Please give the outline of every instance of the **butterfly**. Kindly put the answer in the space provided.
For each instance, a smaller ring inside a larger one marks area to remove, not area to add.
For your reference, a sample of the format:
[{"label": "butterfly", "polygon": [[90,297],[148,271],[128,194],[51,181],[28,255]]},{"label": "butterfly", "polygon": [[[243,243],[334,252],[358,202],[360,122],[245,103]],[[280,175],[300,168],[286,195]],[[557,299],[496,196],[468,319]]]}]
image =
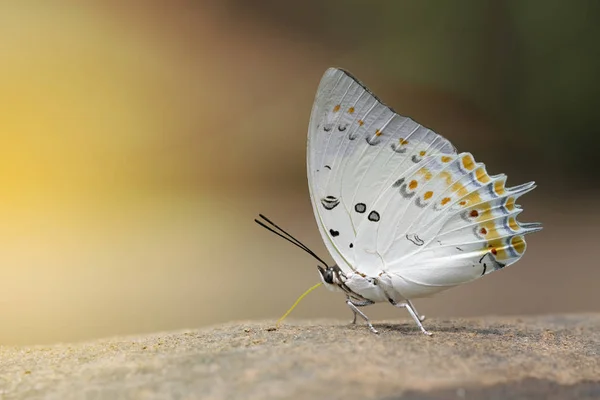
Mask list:
[{"label": "butterfly", "polygon": [[535,182],[508,188],[505,174],[488,175],[484,164],[476,161],[470,153],[458,153],[450,141],[407,117],[400,115],[383,103],[359,81],[345,70],[330,67],[321,79],[309,122],[307,153],[308,182],[312,206],[320,234],[335,263],[330,266],[306,246],[264,216],[258,223],[306,251],[325,265],[317,267],[323,284],[329,289],[342,292],[354,316],[352,323],[356,323],[357,314],[363,318],[372,332],[377,333],[368,317],[358,308],[382,302],[406,309],[424,334],[429,335],[412,301],[469,282],[514,263],[522,257],[526,249],[524,235],[541,230],[541,223],[519,223],[515,217],[523,210],[515,203],[519,197],[535,188]]}]

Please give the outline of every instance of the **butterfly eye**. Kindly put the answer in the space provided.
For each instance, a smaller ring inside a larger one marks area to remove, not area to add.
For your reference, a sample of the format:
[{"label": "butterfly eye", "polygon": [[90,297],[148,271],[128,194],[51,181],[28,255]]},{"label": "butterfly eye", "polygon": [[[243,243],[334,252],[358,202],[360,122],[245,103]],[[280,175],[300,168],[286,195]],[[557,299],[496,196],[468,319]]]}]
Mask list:
[{"label": "butterfly eye", "polygon": [[320,271],[324,281],[325,282],[329,284],[333,284],[333,272],[331,268],[329,267],[328,267],[324,269],[323,268],[319,268]]}]

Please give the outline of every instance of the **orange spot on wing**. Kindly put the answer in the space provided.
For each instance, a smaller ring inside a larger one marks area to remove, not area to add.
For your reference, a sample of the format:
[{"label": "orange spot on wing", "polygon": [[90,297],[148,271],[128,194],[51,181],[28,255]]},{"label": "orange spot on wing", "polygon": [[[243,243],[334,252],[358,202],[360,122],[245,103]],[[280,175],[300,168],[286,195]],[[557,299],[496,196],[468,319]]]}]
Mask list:
[{"label": "orange spot on wing", "polygon": [[479,214],[477,210],[472,210],[469,215],[474,218],[479,216]]},{"label": "orange spot on wing", "polygon": [[412,180],[409,184],[409,189],[413,190],[418,186],[418,182],[416,180]]},{"label": "orange spot on wing", "polygon": [[[486,221],[480,224],[481,230],[480,228],[480,232],[483,236],[484,234],[488,240],[495,240],[499,238],[500,234],[496,226],[495,222],[493,220],[489,221]],[[494,245],[493,247],[499,247]]]},{"label": "orange spot on wing", "polygon": [[442,162],[445,163],[450,162],[452,159],[452,157],[446,156],[442,156],[441,159]]},{"label": "orange spot on wing", "polygon": [[408,141],[403,138],[399,138],[399,144],[401,145],[405,145],[409,143]]},{"label": "orange spot on wing", "polygon": [[353,114],[355,110],[355,109],[354,107],[350,107],[348,110],[349,115],[350,114]]},{"label": "orange spot on wing", "polygon": [[468,203],[467,202],[463,200],[464,201],[459,202],[459,205],[464,206]]},{"label": "orange spot on wing", "polygon": [[442,206],[447,204],[447,203],[451,201],[451,199],[452,198],[446,197],[441,200],[441,204]]},{"label": "orange spot on wing", "polygon": [[424,199],[426,200],[430,199],[433,195],[433,192],[431,191],[427,191],[424,195]]},{"label": "orange spot on wing", "polygon": [[488,236],[488,246],[486,250],[490,251],[494,255],[497,260],[506,260],[508,257],[509,259],[505,243],[500,239],[495,239],[489,240],[489,234]]},{"label": "orange spot on wing", "polygon": [[475,168],[475,164],[474,160],[471,155],[467,154],[462,157],[462,161],[464,168],[468,170],[469,171],[473,170]]},{"label": "orange spot on wing", "polygon": [[338,105],[336,105],[333,109],[334,112],[338,112],[340,108],[340,107],[339,103]]},{"label": "orange spot on wing", "polygon": [[362,120],[358,120],[358,122],[359,126],[363,126],[364,125],[364,121]]},{"label": "orange spot on wing", "polygon": [[381,136],[382,134],[382,133],[378,128],[375,133],[375,136]]},{"label": "orange spot on wing", "polygon": [[426,155],[426,151],[420,151],[419,154],[421,157],[425,156]]}]

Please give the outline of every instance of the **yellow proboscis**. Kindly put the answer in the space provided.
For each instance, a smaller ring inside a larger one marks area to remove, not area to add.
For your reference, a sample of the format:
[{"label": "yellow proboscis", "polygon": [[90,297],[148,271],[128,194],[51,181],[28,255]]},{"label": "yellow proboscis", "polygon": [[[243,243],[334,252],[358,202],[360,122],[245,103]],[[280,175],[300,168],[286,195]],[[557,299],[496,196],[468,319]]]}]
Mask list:
[{"label": "yellow proboscis", "polygon": [[315,285],[311,287],[302,294],[293,304],[277,322],[276,324],[276,328],[280,328],[279,327],[281,323],[293,310],[305,296],[318,287],[323,284],[320,282]]}]

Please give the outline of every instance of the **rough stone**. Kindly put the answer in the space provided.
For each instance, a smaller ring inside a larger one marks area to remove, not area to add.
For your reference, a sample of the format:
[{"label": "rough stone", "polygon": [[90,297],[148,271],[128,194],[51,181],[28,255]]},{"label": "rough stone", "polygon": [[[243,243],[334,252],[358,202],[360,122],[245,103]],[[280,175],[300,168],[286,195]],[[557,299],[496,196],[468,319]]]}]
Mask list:
[{"label": "rough stone", "polygon": [[435,334],[427,338],[410,321],[374,323],[380,335],[372,334],[364,325],[328,320],[288,321],[277,330],[272,330],[273,322],[241,322],[195,330],[106,339],[82,343],[27,347],[0,347],[0,399],[129,399],[279,399],[499,399],[503,398],[578,399],[600,398],[600,313],[540,317],[427,320],[426,327]]}]

